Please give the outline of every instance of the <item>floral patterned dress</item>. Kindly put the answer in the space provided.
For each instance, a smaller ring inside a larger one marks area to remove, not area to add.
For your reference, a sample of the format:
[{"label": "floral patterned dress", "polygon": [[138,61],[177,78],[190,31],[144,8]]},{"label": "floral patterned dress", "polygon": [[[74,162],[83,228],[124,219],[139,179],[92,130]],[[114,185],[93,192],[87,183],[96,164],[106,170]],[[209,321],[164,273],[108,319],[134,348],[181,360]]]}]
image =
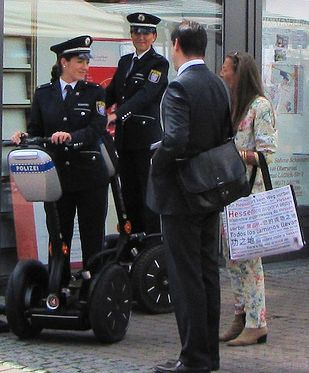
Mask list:
[{"label": "floral patterned dress", "polygon": [[[246,328],[258,328],[266,326],[266,316],[265,297],[264,276],[261,258],[258,257],[250,260],[230,260],[228,256],[228,250],[225,243],[224,249],[231,280],[231,285],[235,300],[235,314],[246,313]],[[257,97],[251,104],[246,115],[239,125],[235,138],[236,147],[240,150],[262,151],[268,163],[271,162],[272,154],[276,151],[277,145],[277,131],[275,125],[275,116],[270,102],[265,97]],[[252,193],[260,192],[265,190],[261,170],[258,168]],[[252,166],[247,166],[248,177],[250,177]]]}]

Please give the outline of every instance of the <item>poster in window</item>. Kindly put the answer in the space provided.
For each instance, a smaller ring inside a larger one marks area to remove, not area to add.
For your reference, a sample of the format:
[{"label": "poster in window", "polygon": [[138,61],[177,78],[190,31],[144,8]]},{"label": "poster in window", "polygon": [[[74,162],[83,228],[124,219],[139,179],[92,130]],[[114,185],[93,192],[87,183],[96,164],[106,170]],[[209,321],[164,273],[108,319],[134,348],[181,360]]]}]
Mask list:
[{"label": "poster in window", "polygon": [[300,114],[303,110],[303,104],[302,100],[303,94],[303,67],[299,65],[277,63],[273,63],[264,67],[267,72],[265,76],[265,90],[266,96],[271,100],[277,114]]}]

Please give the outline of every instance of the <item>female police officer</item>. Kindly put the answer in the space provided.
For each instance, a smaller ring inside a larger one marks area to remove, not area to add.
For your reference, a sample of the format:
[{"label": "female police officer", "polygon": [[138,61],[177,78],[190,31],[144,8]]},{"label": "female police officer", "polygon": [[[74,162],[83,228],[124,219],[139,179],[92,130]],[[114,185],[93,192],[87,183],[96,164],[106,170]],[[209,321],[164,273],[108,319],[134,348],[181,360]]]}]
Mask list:
[{"label": "female police officer", "polygon": [[162,20],[154,15],[144,13],[134,13],[127,16],[129,22],[132,41],[136,52],[122,56],[119,61],[117,70],[110,84],[106,90],[106,106],[115,109],[109,116],[108,123],[116,121],[115,143],[119,157],[119,170],[123,195],[128,217],[132,224],[132,232],[146,232],[147,234],[160,232],[160,224],[159,217],[146,206],[146,192],[148,175],[152,153],[150,149],[150,145],[160,140],[162,135],[159,112],[161,98],[167,85],[169,63],[164,57],[156,52],[152,46],[157,37],[156,25]]},{"label": "female police officer", "polygon": [[[87,82],[84,80],[88,71],[90,53],[91,37],[86,35],[75,38],[53,46],[49,49],[57,54],[57,64],[53,67],[51,82],[40,86],[36,89],[32,104],[30,120],[27,133],[18,132],[14,133],[11,139],[18,144],[22,136],[46,136],[51,137],[52,149],[63,191],[63,195],[57,202],[60,220],[60,227],[64,242],[70,247],[73,233],[75,213],[77,209],[84,269],[90,257],[101,249],[104,236],[104,228],[107,205],[107,187],[108,179],[99,147],[100,138],[104,132],[107,121],[105,110],[105,90],[97,84]],[[78,150],[64,144],[69,142],[83,144]],[[49,210],[45,208],[47,219],[47,227],[50,233]],[[63,274],[68,281],[70,273]]]}]

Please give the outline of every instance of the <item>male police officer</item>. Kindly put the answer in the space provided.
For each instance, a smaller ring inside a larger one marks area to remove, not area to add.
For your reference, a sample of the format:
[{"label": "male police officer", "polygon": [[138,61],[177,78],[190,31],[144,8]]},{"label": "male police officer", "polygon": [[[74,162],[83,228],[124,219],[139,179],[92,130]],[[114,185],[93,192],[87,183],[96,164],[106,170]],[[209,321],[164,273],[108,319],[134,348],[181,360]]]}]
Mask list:
[{"label": "male police officer", "polygon": [[115,142],[119,157],[120,173],[123,195],[128,217],[132,224],[132,231],[151,233],[160,231],[159,218],[145,204],[146,189],[151,155],[150,144],[158,141],[161,137],[161,127],[159,121],[159,107],[161,98],[167,85],[168,61],[162,56],[155,52],[152,46],[157,37],[156,25],[160,22],[160,18],[146,13],[129,14],[127,18],[130,23],[131,38],[135,48],[135,52],[121,57],[117,70],[106,92],[106,101],[107,107],[111,107],[115,110],[109,115],[108,124],[116,120]]}]

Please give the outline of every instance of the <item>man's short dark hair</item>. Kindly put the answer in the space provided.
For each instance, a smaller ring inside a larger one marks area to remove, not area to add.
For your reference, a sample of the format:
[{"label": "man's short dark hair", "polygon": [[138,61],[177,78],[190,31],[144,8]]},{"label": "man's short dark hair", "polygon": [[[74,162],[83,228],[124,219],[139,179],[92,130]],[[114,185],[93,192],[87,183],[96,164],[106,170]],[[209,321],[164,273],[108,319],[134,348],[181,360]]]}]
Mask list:
[{"label": "man's short dark hair", "polygon": [[197,22],[188,20],[183,20],[179,25],[175,27],[171,34],[171,40],[174,45],[177,38],[183,53],[187,56],[199,56],[204,57],[207,45],[207,34],[205,28]]}]

